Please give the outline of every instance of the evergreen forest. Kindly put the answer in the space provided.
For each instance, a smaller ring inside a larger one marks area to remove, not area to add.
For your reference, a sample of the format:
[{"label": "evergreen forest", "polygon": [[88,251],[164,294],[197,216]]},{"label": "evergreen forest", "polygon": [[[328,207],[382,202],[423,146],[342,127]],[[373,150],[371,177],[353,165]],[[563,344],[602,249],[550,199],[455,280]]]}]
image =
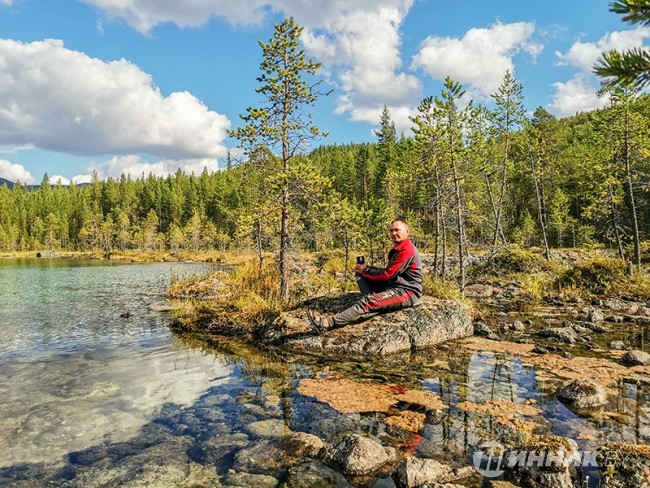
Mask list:
[{"label": "evergreen forest", "polygon": [[494,96],[494,110],[464,102],[461,107],[462,88],[449,79],[439,95],[423,100],[413,121],[413,135],[397,134],[388,109],[384,109],[375,143],[321,146],[309,153],[297,156],[294,169],[288,176],[277,170],[280,161],[270,150],[258,150],[245,161],[235,165],[230,158],[222,171],[197,175],[152,176],[100,180],[95,176],[90,185],[51,185],[46,174],[40,187],[31,189],[20,184],[0,186],[0,250],[5,252],[43,250],[78,251],[237,250],[274,251],[278,244],[279,201],[273,187],[282,183],[274,175],[287,179],[292,196],[291,251],[320,251],[335,248],[361,251],[373,257],[386,251],[386,228],[392,217],[401,216],[412,226],[414,242],[424,251],[437,254],[442,264],[451,256],[467,255],[472,248],[493,249],[512,244],[539,247],[547,253],[553,248],[601,245],[612,249],[629,263],[640,264],[643,242],[650,231],[650,96],[611,88],[608,108],[559,120],[540,107],[528,118],[523,108],[523,89],[509,73]]}]

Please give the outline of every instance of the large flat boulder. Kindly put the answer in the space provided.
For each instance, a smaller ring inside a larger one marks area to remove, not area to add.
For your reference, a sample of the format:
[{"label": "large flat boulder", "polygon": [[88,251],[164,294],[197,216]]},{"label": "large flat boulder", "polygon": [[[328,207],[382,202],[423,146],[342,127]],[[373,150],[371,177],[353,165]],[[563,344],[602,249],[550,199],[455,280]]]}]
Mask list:
[{"label": "large flat boulder", "polygon": [[427,348],[451,340],[470,336],[474,333],[469,308],[461,302],[450,300],[440,300],[426,296],[422,298],[420,306],[379,315],[365,321],[329,331],[322,335],[317,334],[307,322],[306,311],[308,307],[323,315],[329,315],[345,309],[361,297],[355,293],[336,298],[319,298],[310,301],[293,310],[282,313],[274,323],[262,333],[262,342],[297,351],[340,355],[367,356],[381,356]]}]

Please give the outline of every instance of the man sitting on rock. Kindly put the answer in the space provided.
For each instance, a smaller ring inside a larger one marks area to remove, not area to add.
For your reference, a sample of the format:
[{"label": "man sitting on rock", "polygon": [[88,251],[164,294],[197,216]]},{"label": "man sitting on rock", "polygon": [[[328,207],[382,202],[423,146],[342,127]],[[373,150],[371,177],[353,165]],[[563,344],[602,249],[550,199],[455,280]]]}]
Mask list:
[{"label": "man sitting on rock", "polygon": [[362,298],[349,308],[331,317],[316,317],[310,309],[307,310],[307,316],[310,323],[319,334],[331,329],[341,327],[360,320],[369,318],[383,312],[392,311],[419,305],[422,292],[422,265],[419,252],[409,239],[410,230],[406,222],[401,219],[396,219],[391,222],[390,229],[391,236],[394,246],[389,252],[387,267],[381,268],[359,264],[355,265],[355,276],[362,295]]}]

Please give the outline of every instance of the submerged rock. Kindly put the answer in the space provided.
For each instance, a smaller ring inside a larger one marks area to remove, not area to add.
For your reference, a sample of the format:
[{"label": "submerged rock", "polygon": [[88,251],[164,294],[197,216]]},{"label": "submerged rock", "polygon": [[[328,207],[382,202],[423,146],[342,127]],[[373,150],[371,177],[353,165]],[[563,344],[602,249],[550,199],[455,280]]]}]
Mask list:
[{"label": "submerged rock", "polygon": [[374,440],[357,434],[351,434],[344,437],[329,455],[327,460],[343,472],[352,475],[363,475],[368,474],[397,459],[397,453],[395,449],[391,447],[385,447]]},{"label": "submerged rock", "polygon": [[541,337],[549,337],[557,339],[561,342],[568,343],[573,343],[577,340],[577,336],[575,332],[572,328],[568,327],[556,327],[554,328],[549,328],[538,331],[537,335]]},{"label": "submerged rock", "polygon": [[449,466],[432,459],[407,458],[399,466],[393,474],[393,478],[398,488],[412,488],[421,486],[428,483],[438,483],[449,479],[452,474],[452,468]]},{"label": "submerged rock", "polygon": [[[305,307],[282,313],[278,318],[262,335],[262,342],[279,346],[294,350],[355,356],[384,356],[396,353],[427,348],[451,340],[471,336],[474,332],[468,307],[461,302],[438,300],[425,295],[420,306],[379,315],[363,322],[336,329],[321,335],[314,334],[307,322]],[[331,314],[345,309],[359,298],[359,294],[350,294],[334,299],[321,299],[305,305],[325,314]]]},{"label": "submerged rock", "polygon": [[296,432],[286,438],[283,443],[286,452],[296,457],[307,457],[316,458],[324,447],[324,443],[318,436],[302,432]]},{"label": "submerged rock", "polygon": [[576,379],[558,389],[557,396],[562,402],[575,409],[589,409],[601,407],[607,403],[607,396],[604,388],[589,380]]}]

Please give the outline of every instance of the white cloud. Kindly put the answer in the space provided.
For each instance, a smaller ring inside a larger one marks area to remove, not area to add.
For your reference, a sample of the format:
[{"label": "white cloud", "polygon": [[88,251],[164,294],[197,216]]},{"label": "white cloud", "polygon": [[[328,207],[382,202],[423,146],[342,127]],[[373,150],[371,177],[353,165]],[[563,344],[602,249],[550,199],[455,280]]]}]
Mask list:
[{"label": "white cloud", "polygon": [[0,4],[1,2],[4,5],[11,6],[13,4],[13,0],[1,0]]},{"label": "white cloud", "polygon": [[125,156],[115,157],[103,162],[90,162],[86,168],[89,174],[75,176],[72,180],[78,183],[90,181],[90,175],[95,170],[100,179],[105,179],[110,177],[114,179],[119,179],[122,174],[136,179],[151,174],[155,176],[165,177],[175,173],[179,169],[187,174],[194,174],[197,176],[201,174],[206,167],[209,172],[217,172],[219,168],[218,161],[214,159],[192,159],[176,161],[177,160],[162,160],[155,162],[151,162],[143,161],[139,156],[131,155]]},{"label": "white cloud", "polygon": [[0,160],[0,177],[8,180],[14,182],[19,181],[24,184],[34,184],[35,180],[31,173],[21,165],[12,163],[6,160]]},{"label": "white cloud", "polygon": [[608,33],[595,43],[585,43],[578,41],[571,46],[567,53],[555,52],[559,65],[569,65],[580,69],[585,72],[591,72],[595,63],[600,56],[602,52],[610,50],[627,50],[636,47],[640,47],[644,45],[644,40],[650,36],[650,27],[641,27],[633,30],[619,31]]},{"label": "white cloud", "polygon": [[567,83],[559,82],[553,84],[555,91],[552,102],[549,107],[551,112],[558,116],[571,116],[578,112],[588,111],[604,107],[609,102],[607,97],[598,97],[596,93],[600,86],[600,79],[592,73],[593,67],[602,52],[613,49],[618,50],[625,50],[643,46],[646,38],[650,37],[650,28],[644,27],[631,30],[608,33],[595,43],[575,42],[566,53],[555,51],[559,66],[570,66],[579,70]]},{"label": "white cloud", "polygon": [[190,2],[171,1],[159,2],[153,2],[149,0],[80,0],[83,2],[97,7],[105,12],[111,17],[124,19],[131,27],[143,34],[147,34],[158,25],[166,23],[173,23],[181,27],[197,27],[207,23],[212,17],[220,17],[234,24],[256,24],[261,22],[268,14],[271,9],[269,2],[262,0],[248,0],[235,2],[231,0],[194,0]]},{"label": "white cloud", "polygon": [[430,36],[421,43],[420,50],[413,58],[411,69],[421,69],[435,79],[442,80],[448,76],[465,85],[478,96],[486,97],[498,89],[507,70],[514,72],[513,56],[523,51],[535,60],[542,50],[542,45],[530,41],[536,27],[531,23],[519,22],[510,24],[497,23],[489,28],[472,28],[462,38],[438,37]]},{"label": "white cloud", "polygon": [[261,22],[272,12],[281,12],[287,16],[293,16],[299,24],[304,26],[303,41],[307,51],[315,58],[323,63],[323,72],[333,76],[329,81],[343,93],[337,100],[337,114],[348,113],[353,120],[372,122],[377,121],[384,104],[402,111],[418,102],[422,92],[422,84],[415,76],[399,71],[402,64],[400,56],[400,26],[413,4],[413,0],[286,0],[247,0],[236,2],[225,0],[195,0],[189,4],[185,2],[152,2],[148,0],[82,0],[101,9],[110,16],[121,18],[141,33],[147,34],[157,25],[170,22],[180,26],[196,26],[206,24],[212,17],[220,17],[233,24],[255,24]]},{"label": "white cloud", "polygon": [[49,180],[51,185],[55,185],[59,183],[59,182],[63,185],[65,186],[70,185],[71,182],[72,181],[64,176],[58,175],[52,175],[54,176],[49,176]]},{"label": "white cloud", "polygon": [[553,101],[550,106],[550,111],[554,114],[560,117],[576,115],[576,113],[604,107],[607,103],[608,99],[604,97],[599,98],[593,85],[593,81],[590,77],[583,74],[576,74],[567,83],[558,82],[553,84],[555,91]]},{"label": "white cloud", "polygon": [[61,40],[49,40],[25,44],[11,40],[0,40],[0,144],[32,144],[43,149],[80,155],[125,154],[142,153],[164,158],[224,157],[227,151],[223,144],[230,121],[224,116],[208,110],[204,104],[188,92],[176,92],[164,97],[149,75],[124,59],[107,62],[65,48]]}]

